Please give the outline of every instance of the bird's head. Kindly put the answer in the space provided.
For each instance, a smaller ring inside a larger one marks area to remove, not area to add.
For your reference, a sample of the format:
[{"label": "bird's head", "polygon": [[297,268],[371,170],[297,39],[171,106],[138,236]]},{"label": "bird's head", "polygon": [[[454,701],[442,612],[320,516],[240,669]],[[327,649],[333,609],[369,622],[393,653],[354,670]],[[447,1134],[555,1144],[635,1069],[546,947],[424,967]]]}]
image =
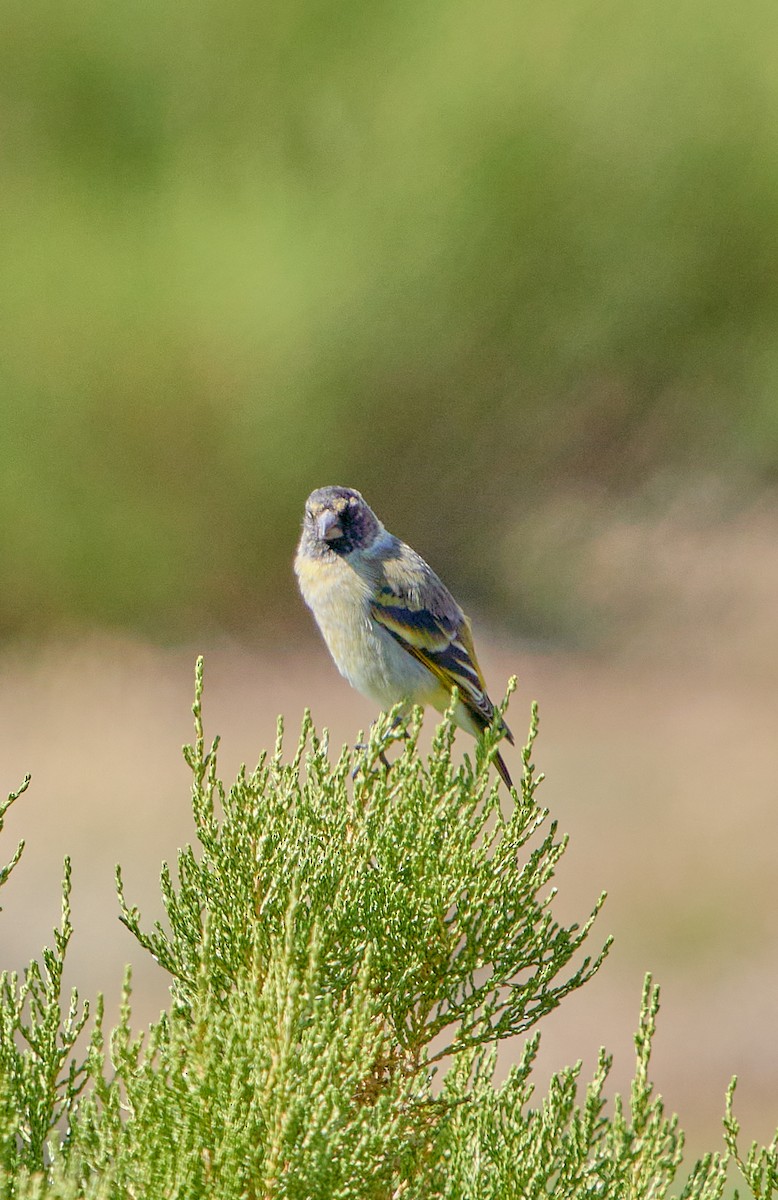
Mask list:
[{"label": "bird's head", "polygon": [[306,502],[303,524],[302,542],[309,553],[319,554],[334,553],[338,555],[346,555],[354,551],[368,550],[383,531],[381,523],[357,490],[338,486],[329,486],[313,491]]}]

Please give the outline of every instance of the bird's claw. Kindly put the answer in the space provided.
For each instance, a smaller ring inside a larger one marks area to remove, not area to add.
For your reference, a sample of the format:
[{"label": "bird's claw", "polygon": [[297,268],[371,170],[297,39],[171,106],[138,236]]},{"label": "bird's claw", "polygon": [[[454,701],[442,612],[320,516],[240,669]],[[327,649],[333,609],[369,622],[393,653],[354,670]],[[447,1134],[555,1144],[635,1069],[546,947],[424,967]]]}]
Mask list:
[{"label": "bird's claw", "polygon": [[[406,727],[401,717],[397,716],[382,737],[376,757],[388,773],[392,765],[386,756],[385,749],[394,742],[407,740],[409,735]],[[352,779],[356,778],[361,772],[369,773],[365,768],[365,762],[363,758],[352,770]],[[360,742],[355,744],[355,751],[367,752],[370,748],[370,743]]]}]

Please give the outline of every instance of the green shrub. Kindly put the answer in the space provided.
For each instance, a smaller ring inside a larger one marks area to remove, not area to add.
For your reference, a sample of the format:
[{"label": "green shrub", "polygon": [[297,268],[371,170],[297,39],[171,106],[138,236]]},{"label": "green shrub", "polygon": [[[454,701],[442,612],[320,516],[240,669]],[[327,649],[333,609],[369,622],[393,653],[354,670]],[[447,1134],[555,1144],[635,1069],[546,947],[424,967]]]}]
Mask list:
[{"label": "green shrub", "polygon": [[[330,759],[327,735],[318,736],[307,713],[294,757],[285,761],[281,724],[275,749],[227,790],[217,776],[218,739],[206,751],[201,714],[202,662],[198,663],[194,745],[187,748],[198,850],[180,851],[176,881],[165,864],[161,880],[168,924],[146,929],[118,883],[122,920],[171,977],[171,1008],[143,1034],[132,1030],[128,977],[119,1024],[107,1033],[100,1002],[85,1050],[74,1053],[90,1011],[75,994],[62,996],[62,971],[71,931],[69,908],[70,871],[66,860],[62,920],[53,946],[20,977],[3,975],[0,1014],[0,1200],[106,1200],[110,1197],[325,1198],[480,1200],[545,1197],[665,1197],[682,1173],[683,1134],[652,1089],[648,1069],[659,991],[646,979],[637,1042],[637,1066],[629,1104],[616,1097],[612,1117],[605,1114],[605,1086],[611,1061],[603,1050],[593,1079],[582,1090],[579,1064],[554,1076],[545,1099],[533,1100],[532,1073],[541,1018],[599,969],[609,946],[583,954],[602,900],[580,925],[561,926],[553,917],[553,874],[566,843],[535,798],[540,781],[532,761],[538,714],[533,710],[520,791],[507,801],[490,771],[491,734],[457,767],[452,761],[453,724],[446,717],[425,760],[418,751],[419,712],[389,772],[379,762],[391,718],[379,720],[366,746]],[[677,1196],[710,1200],[723,1196],[730,1163],[738,1165],[754,1197],[767,1198],[776,1190],[776,1144],[739,1156],[731,1090],[727,1105],[726,1146],[695,1164]],[[523,1051],[502,1085],[493,1082],[497,1047],[506,1038],[527,1034]]]}]

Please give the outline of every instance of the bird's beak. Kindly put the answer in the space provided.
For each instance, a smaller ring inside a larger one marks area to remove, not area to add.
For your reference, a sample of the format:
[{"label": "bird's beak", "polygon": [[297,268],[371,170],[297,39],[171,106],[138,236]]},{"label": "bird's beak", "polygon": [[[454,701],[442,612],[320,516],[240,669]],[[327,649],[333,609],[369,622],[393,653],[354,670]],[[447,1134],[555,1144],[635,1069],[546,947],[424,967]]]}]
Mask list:
[{"label": "bird's beak", "polygon": [[317,517],[316,522],[317,535],[321,539],[327,541],[333,541],[343,536],[343,529],[336,513],[331,510],[325,510]]}]

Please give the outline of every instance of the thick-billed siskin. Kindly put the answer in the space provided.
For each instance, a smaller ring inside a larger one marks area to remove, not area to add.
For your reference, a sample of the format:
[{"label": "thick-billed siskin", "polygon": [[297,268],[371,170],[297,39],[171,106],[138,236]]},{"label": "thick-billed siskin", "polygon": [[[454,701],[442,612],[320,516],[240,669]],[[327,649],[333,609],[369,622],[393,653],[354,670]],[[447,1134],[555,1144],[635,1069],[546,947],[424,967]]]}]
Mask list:
[{"label": "thick-billed siskin", "polygon": [[[302,531],[295,561],[295,571],[304,600],[310,608],[340,673],[359,691],[386,710],[397,703],[431,705],[444,712],[454,687],[458,688],[457,723],[476,737],[495,720],[495,711],[475,654],[470,622],[440,579],[415,551],[387,531],[357,490],[333,485],[313,491],[306,503]],[[512,787],[510,775],[499,752],[494,762],[506,786]],[[513,738],[505,722],[498,718],[501,733],[512,743]]]}]

